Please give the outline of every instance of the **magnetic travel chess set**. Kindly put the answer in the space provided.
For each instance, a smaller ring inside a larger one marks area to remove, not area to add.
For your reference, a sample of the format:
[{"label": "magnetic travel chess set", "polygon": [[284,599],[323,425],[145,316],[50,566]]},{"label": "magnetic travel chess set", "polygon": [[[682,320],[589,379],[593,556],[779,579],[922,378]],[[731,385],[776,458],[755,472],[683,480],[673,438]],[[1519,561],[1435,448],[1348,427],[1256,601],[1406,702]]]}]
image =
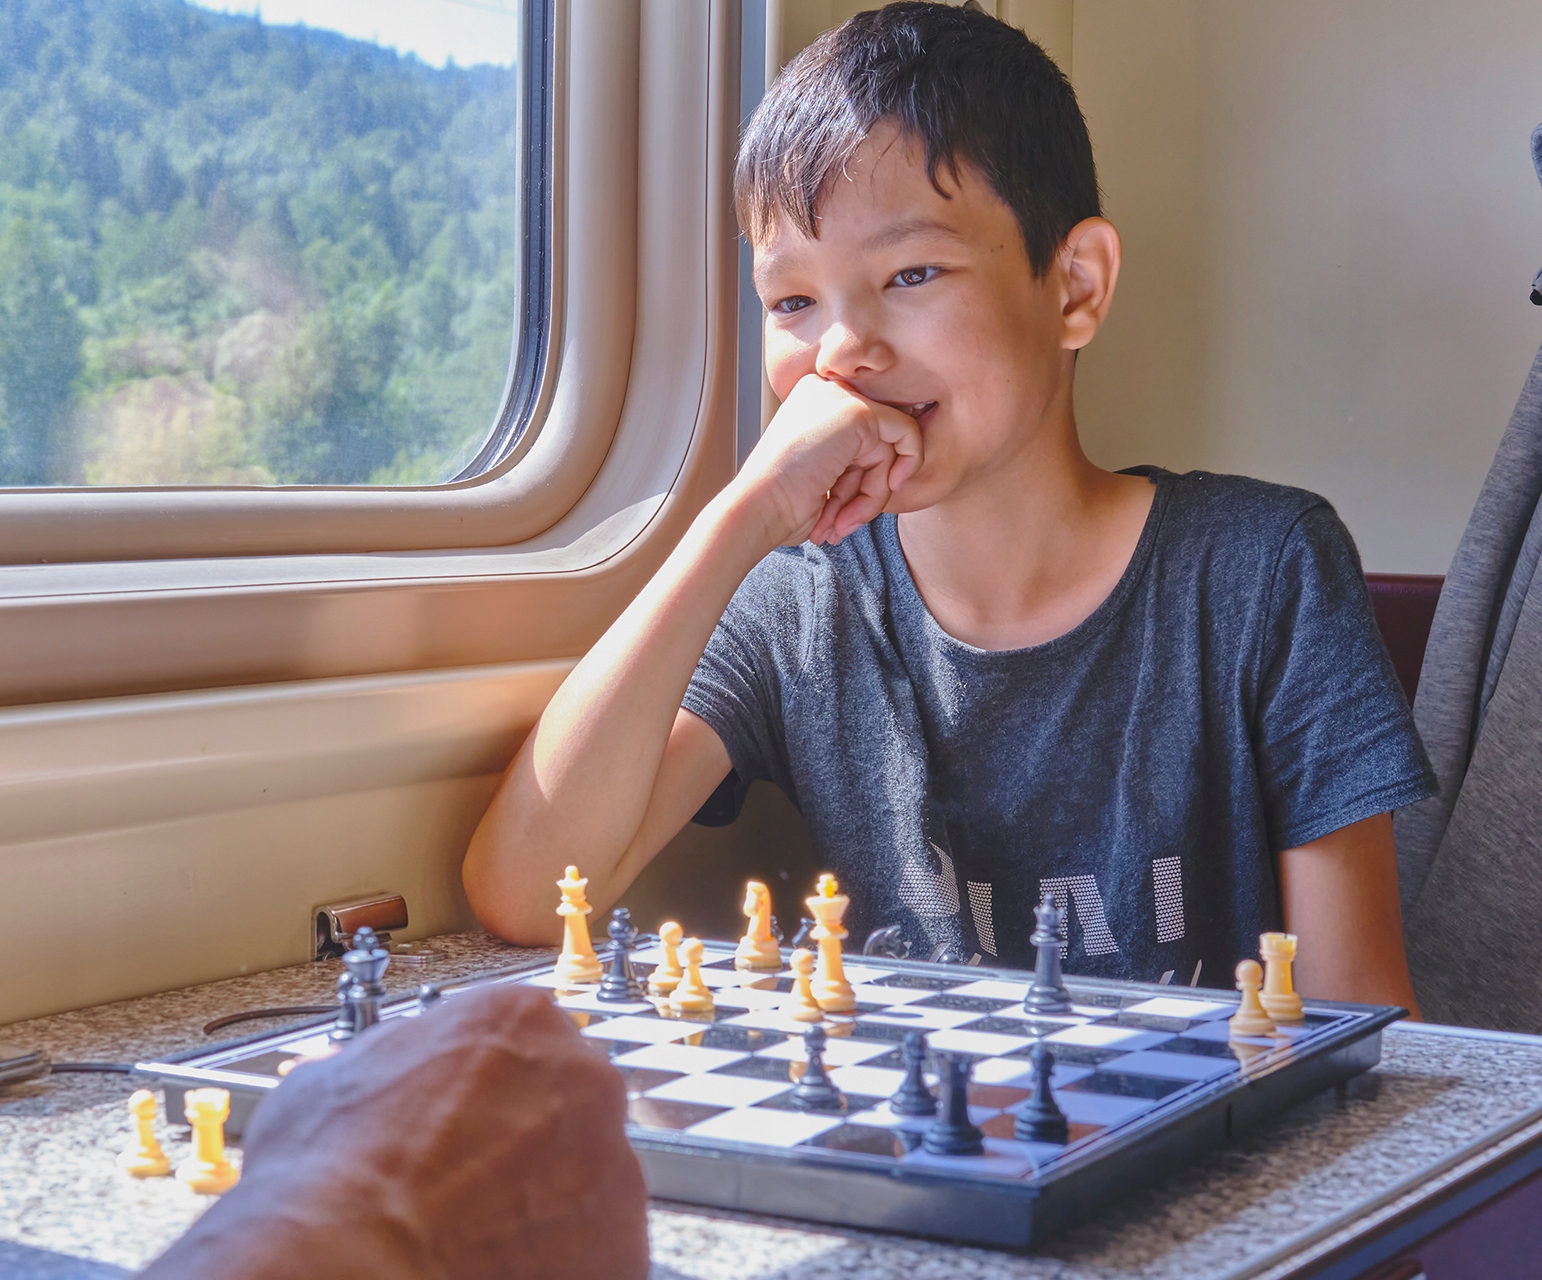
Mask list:
[{"label": "magnetic travel chess set", "polygon": [[433,1016],[434,1005],[484,981],[543,987],[625,1078],[629,1100],[628,1134],[655,1197],[1007,1248],[1023,1248],[1283,1109],[1377,1064],[1381,1029],[1404,1014],[1402,1009],[1302,1001],[1290,982],[1295,938],[1265,933],[1260,947],[1269,972],[1250,959],[1237,966],[1239,997],[1226,992],[1062,976],[1060,968],[1067,908],[1046,894],[1037,912],[1035,972],[843,952],[845,897],[827,875],[807,901],[810,915],[788,949],[780,945],[766,887],[751,881],[744,906],[750,928],[737,944],[688,939],[673,921],[641,937],[623,908],[613,913],[603,954],[590,941],[584,879],[571,867],[559,885],[566,941],[556,961],[484,975],[387,1002],[380,980],[390,956],[365,928],[353,936],[336,1018],[138,1067],[163,1085],[169,1114],[181,1113],[184,1092],[214,1087],[231,1094],[227,1132],[236,1136],[260,1098],[301,1061],[346,1050],[384,1018]]}]

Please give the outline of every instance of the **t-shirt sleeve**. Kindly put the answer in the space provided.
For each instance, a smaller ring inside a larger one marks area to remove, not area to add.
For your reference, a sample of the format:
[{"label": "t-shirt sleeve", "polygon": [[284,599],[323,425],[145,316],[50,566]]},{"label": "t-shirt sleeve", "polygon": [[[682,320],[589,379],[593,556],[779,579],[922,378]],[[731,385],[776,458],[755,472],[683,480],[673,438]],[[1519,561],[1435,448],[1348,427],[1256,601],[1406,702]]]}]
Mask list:
[{"label": "t-shirt sleeve", "polygon": [[1357,821],[1429,797],[1436,785],[1403,693],[1376,624],[1357,551],[1347,530],[1325,503],[1308,509],[1295,521],[1281,549],[1272,584],[1263,645],[1255,733],[1271,848],[1277,852],[1302,845]]},{"label": "t-shirt sleeve", "polygon": [[704,720],[720,737],[733,764],[731,772],[693,819],[701,825],[723,825],[736,819],[751,782],[766,778],[787,789],[783,716],[784,694],[796,678],[804,656],[808,609],[812,594],[803,560],[797,549],[782,549],[765,558],[743,581],[717,626],[682,698],[682,706]]}]

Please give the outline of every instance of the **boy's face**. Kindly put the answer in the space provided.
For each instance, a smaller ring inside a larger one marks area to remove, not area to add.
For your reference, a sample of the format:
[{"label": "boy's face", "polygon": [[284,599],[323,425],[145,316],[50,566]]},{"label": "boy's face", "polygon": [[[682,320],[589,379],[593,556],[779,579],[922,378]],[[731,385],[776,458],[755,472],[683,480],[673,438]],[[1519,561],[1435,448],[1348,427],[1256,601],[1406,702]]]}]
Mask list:
[{"label": "boy's face", "polygon": [[956,181],[945,165],[938,175],[949,199],[931,185],[920,146],[885,124],[865,142],[820,206],[819,239],[807,238],[780,217],[767,240],[755,246],[755,284],[767,311],[764,354],[771,387],[783,400],[808,373],[842,380],[862,395],[909,412],[921,425],[924,465],[891,502],[890,511],[918,510],[966,493],[1030,451],[1052,405],[1069,391],[1072,353],[1066,348],[1060,266],[1035,280],[1015,214],[973,168],[962,164]]}]

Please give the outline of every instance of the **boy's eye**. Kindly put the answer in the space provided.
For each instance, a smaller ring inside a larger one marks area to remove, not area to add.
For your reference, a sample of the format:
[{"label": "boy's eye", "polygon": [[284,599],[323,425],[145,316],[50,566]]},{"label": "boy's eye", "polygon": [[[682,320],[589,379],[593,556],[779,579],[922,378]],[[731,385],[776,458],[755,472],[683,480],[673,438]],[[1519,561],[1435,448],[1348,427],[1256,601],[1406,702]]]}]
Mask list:
[{"label": "boy's eye", "polygon": [[813,299],[803,295],[794,295],[772,303],[768,309],[774,313],[783,314],[792,314],[800,311],[813,304]]},{"label": "boy's eye", "polygon": [[912,287],[925,283],[934,278],[939,273],[939,268],[932,266],[919,266],[902,269],[892,278],[891,283],[903,287]]}]

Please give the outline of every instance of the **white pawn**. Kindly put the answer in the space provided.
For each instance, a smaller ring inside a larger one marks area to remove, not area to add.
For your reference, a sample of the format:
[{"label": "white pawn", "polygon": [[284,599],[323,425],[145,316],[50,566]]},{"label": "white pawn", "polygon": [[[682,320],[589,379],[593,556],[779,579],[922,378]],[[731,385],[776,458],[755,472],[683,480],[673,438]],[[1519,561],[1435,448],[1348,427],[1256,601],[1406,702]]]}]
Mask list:
[{"label": "white pawn", "polygon": [[1236,1036],[1266,1036],[1275,1034],[1276,1025],[1262,1005],[1259,994],[1262,981],[1262,969],[1257,961],[1246,959],[1237,964],[1236,972],[1236,987],[1242,994],[1238,1012],[1229,1021],[1230,1033]]},{"label": "white pawn", "polygon": [[668,1004],[671,1011],[677,1014],[709,1014],[715,1010],[715,999],[702,978],[700,967],[704,954],[704,945],[699,939],[691,938],[685,940],[679,951],[685,965],[685,973],[670,995]]},{"label": "white pawn", "polygon": [[649,993],[657,997],[666,997],[675,990],[684,975],[679,956],[679,948],[684,938],[682,926],[678,922],[669,921],[659,927],[660,944],[665,957],[655,968],[649,978]]},{"label": "white pawn", "polygon": [[812,990],[812,977],[815,965],[814,953],[806,949],[798,949],[793,952],[789,963],[795,977],[794,989],[779,1009],[798,1022],[816,1023],[823,1020],[823,1012]]}]

